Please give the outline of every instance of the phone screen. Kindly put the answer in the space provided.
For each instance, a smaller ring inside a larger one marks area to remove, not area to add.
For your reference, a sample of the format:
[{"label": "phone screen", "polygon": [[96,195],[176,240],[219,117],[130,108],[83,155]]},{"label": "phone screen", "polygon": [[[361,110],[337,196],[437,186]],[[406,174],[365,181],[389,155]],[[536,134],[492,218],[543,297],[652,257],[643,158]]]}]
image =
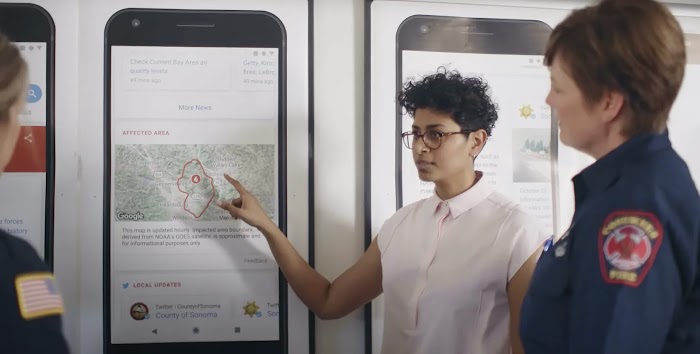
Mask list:
[{"label": "phone screen", "polygon": [[16,236],[26,239],[36,249],[40,256],[44,258],[46,226],[47,172],[47,123],[48,101],[46,96],[47,86],[47,54],[49,50],[46,42],[15,42],[29,67],[29,84],[25,104],[19,115],[21,129],[14,153],[0,180],[0,224],[4,230]]},{"label": "phone screen", "polygon": [[28,66],[28,74],[29,84],[25,101],[19,113],[20,133],[14,152],[0,179],[0,228],[29,242],[48,265],[52,267],[53,198],[54,140],[53,131],[54,121],[53,106],[54,24],[50,14],[44,9],[34,4],[6,3],[0,5],[0,29],[19,49]]},{"label": "phone screen", "polygon": [[[549,72],[542,62],[545,42],[550,28],[540,22],[415,16],[406,20],[399,30],[398,75],[398,89],[409,80],[418,80],[427,75],[435,74],[439,68],[458,71],[464,76],[480,76],[488,82],[492,100],[497,104],[499,118],[484,148],[475,160],[475,169],[483,171],[485,181],[524,206],[550,229],[554,230],[557,141],[557,128],[550,109],[545,101],[549,88]],[[434,193],[434,183],[419,180],[411,152],[400,141],[401,132],[410,131],[414,119],[397,107],[397,162],[397,184],[398,208],[428,197]]]},{"label": "phone screen", "polygon": [[[216,201],[230,201],[239,195],[223,176],[227,173],[240,181],[258,200],[269,217],[279,225],[284,217],[281,196],[283,116],[280,104],[283,53],[280,46],[209,46],[204,42],[191,45],[186,40],[180,45],[113,45],[109,47],[110,182],[109,211],[111,344],[194,342],[280,341],[280,278],[278,268],[265,239],[258,230],[231,216],[216,205]],[[173,32],[195,30],[194,39],[204,28],[174,28]],[[146,15],[140,26],[148,27]]]}]

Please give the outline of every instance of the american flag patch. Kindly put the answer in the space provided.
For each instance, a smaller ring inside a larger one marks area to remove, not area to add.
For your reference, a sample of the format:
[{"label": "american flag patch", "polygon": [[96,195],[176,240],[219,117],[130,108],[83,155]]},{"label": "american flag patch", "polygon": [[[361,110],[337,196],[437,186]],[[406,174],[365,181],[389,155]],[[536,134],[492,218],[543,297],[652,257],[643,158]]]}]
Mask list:
[{"label": "american flag patch", "polygon": [[24,319],[29,320],[41,317],[53,315],[58,315],[63,313],[63,301],[55,285],[54,276],[50,273],[32,273],[17,276],[15,283],[20,312]]}]

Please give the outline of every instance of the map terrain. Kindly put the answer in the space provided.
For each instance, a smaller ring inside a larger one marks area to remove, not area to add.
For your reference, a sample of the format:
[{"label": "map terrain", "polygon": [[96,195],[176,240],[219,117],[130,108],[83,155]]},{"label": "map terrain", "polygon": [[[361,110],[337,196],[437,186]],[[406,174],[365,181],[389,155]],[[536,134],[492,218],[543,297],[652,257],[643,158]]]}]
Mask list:
[{"label": "map terrain", "polygon": [[115,145],[115,205],[115,220],[146,221],[161,221],[184,220],[212,221],[224,219],[229,214],[214,204],[218,200],[231,200],[239,195],[223,176],[225,172],[240,181],[243,186],[257,198],[270,217],[275,218],[276,190],[275,146],[271,144],[257,145]]}]

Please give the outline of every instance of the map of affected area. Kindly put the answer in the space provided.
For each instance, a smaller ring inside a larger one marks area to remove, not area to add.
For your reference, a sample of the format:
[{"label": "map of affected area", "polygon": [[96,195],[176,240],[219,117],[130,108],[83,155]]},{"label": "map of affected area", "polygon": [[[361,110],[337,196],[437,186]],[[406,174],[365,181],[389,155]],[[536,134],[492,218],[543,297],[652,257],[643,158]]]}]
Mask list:
[{"label": "map of affected area", "polygon": [[182,207],[196,218],[199,218],[209,206],[215,196],[214,185],[214,179],[206,174],[199,160],[194,159],[186,163],[183,168],[182,175],[177,181],[177,186],[180,191],[186,195],[185,200]]},{"label": "map of affected area", "polygon": [[276,191],[275,146],[270,144],[259,144],[255,145],[115,145],[115,221],[161,221],[184,220],[211,221],[231,218],[229,214],[215,205],[215,200],[231,200],[239,195],[223,176],[226,172],[240,181],[260,201],[261,205],[271,218],[275,217]]}]

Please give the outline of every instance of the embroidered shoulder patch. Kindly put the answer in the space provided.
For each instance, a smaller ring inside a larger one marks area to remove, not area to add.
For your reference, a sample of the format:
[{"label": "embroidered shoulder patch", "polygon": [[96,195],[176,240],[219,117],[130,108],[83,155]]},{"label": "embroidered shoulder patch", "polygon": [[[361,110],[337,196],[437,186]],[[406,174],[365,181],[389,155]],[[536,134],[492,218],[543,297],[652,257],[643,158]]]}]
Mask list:
[{"label": "embroidered shoulder patch", "polygon": [[54,276],[50,273],[27,273],[18,275],[15,280],[15,284],[20,312],[21,316],[26,320],[30,320],[42,317],[54,315],[58,315],[63,313],[63,300],[57,289]]},{"label": "embroidered shoulder patch", "polygon": [[600,264],[603,280],[610,284],[620,284],[635,287],[640,285],[653,264],[663,237],[663,229],[657,217],[652,213],[640,211],[625,211],[615,211],[607,217],[600,230],[598,243]]}]

